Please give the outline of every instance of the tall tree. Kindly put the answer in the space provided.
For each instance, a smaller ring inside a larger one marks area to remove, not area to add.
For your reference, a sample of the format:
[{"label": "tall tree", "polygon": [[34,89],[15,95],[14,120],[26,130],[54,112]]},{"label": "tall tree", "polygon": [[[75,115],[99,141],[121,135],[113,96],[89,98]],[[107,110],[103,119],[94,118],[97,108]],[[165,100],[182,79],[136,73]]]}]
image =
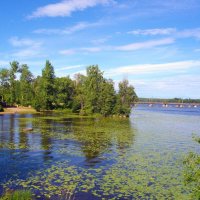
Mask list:
[{"label": "tall tree", "polygon": [[44,99],[45,104],[44,102],[43,108],[46,110],[50,110],[53,109],[53,104],[55,97],[54,98],[55,93],[54,86],[55,81],[55,77],[54,68],[51,63],[47,60],[45,66],[45,67],[42,71],[42,89],[41,87],[42,92],[42,96]]},{"label": "tall tree", "polygon": [[86,88],[85,84],[86,80],[86,76],[83,75],[79,73],[77,74],[75,74],[75,82],[74,80],[75,89],[73,99],[73,106],[72,108],[74,112],[79,112],[81,114],[85,114],[86,97],[87,93],[86,95]]},{"label": "tall tree", "polygon": [[102,115],[107,116],[111,114],[113,114],[114,104],[115,106],[116,100],[116,93],[114,88],[114,84],[112,80],[108,79],[110,80],[104,80],[104,82],[102,84],[102,90],[100,96],[100,108],[101,108],[100,112]]},{"label": "tall tree", "polygon": [[21,74],[20,79],[20,103],[24,106],[31,105],[32,103],[33,93],[32,88],[33,76],[31,72],[29,70],[28,66],[25,64],[21,66],[20,70]]},{"label": "tall tree", "polygon": [[85,92],[87,97],[86,102],[86,110],[90,113],[100,113],[101,107],[100,97],[102,90],[102,84],[104,80],[103,76],[103,72],[101,72],[98,66],[99,65],[92,65],[87,68],[87,75],[85,83]]},{"label": "tall tree", "polygon": [[10,83],[9,85],[10,74],[8,69],[4,68],[0,69],[0,101],[2,101],[3,102],[8,100],[9,99]]},{"label": "tall tree", "polygon": [[19,63],[16,61],[14,61],[10,63],[10,72],[9,70],[10,78],[10,97],[9,102],[12,106],[15,102],[16,104],[16,97],[17,99],[16,92],[17,92],[16,85],[17,84],[16,81],[16,73],[19,72]]}]

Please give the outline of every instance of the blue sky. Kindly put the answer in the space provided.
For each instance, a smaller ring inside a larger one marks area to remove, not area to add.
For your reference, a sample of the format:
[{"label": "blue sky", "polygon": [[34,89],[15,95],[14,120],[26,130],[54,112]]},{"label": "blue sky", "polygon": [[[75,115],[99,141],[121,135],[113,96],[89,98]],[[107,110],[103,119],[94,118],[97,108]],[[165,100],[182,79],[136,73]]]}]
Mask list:
[{"label": "blue sky", "polygon": [[46,59],[50,60],[54,67],[57,76],[64,76],[69,75],[73,78],[74,74],[80,72],[84,74],[86,66],[94,64],[98,64],[106,77],[111,78],[117,83],[124,78],[128,78],[130,83],[134,86],[139,97],[163,97],[200,98],[200,0],[170,0],[166,1],[156,0],[50,0],[20,0],[14,1],[12,0],[0,1],[1,10],[0,15],[0,67],[9,67],[9,62],[15,60],[27,64],[35,75],[41,74],[41,70],[44,66]]}]

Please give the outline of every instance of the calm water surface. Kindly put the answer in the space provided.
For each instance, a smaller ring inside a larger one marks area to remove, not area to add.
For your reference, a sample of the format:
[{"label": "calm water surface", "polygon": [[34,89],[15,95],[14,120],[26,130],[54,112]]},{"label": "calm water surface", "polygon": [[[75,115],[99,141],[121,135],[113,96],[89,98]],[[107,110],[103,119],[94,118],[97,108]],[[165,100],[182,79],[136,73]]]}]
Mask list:
[{"label": "calm water surface", "polygon": [[[130,119],[119,119],[115,118],[105,119],[79,118],[74,115],[70,115],[62,113],[49,113],[37,115],[28,114],[24,115],[0,115],[0,193],[2,194],[4,188],[19,189],[25,188],[31,190],[35,194],[37,199],[62,199],[71,194],[76,200],[94,199],[189,199],[191,188],[187,188],[184,184],[183,179],[183,160],[187,153],[191,151],[200,152],[200,147],[192,140],[192,135],[200,135],[200,108],[178,108],[172,107],[164,108],[157,106],[152,107],[140,106],[134,108]],[[27,132],[22,131],[25,128],[33,128],[33,131]]]}]

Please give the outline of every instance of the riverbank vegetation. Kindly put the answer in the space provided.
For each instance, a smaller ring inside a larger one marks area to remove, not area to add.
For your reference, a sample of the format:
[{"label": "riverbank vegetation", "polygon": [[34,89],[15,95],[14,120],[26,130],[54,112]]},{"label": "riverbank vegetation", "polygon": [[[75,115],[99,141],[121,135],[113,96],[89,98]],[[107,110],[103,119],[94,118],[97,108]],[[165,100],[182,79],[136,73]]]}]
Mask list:
[{"label": "riverbank vegetation", "polygon": [[25,64],[20,65],[17,61],[10,62],[10,69],[4,68],[0,69],[0,97],[1,105],[5,107],[5,104],[11,105],[32,106],[38,111],[44,110],[65,109],[70,109],[74,112],[84,115],[98,113],[104,116],[113,115],[113,114],[129,116],[131,109],[131,107],[137,99],[137,96],[133,86],[129,84],[128,80],[121,81],[118,86],[119,88],[117,93],[115,89],[113,80],[104,77],[102,72],[97,65],[88,66],[86,70],[86,75],[78,74],[75,75],[73,81],[69,76],[63,77],[56,77],[52,64],[48,61],[46,61],[46,65],[42,71],[42,75],[35,78],[27,65]]},{"label": "riverbank vegetation", "polygon": [[[193,194],[192,198],[195,199],[200,200],[200,155],[196,153],[192,152],[190,152],[190,153],[187,157],[184,162],[186,167],[185,172],[185,180],[186,184],[190,185],[193,189]],[[197,142],[200,144],[200,137],[196,137],[195,140]]]}]

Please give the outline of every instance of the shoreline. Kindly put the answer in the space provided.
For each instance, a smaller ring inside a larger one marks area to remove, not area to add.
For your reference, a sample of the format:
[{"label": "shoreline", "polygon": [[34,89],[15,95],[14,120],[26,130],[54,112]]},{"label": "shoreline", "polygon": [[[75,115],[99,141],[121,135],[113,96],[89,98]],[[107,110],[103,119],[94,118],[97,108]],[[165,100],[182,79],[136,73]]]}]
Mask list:
[{"label": "shoreline", "polygon": [[24,114],[28,113],[27,114],[29,113],[31,114],[33,113],[37,113],[37,111],[35,109],[27,107],[11,107],[9,108],[4,108],[4,111],[2,112],[0,112],[0,115],[11,114],[15,114],[19,113],[21,114],[26,113]]}]

